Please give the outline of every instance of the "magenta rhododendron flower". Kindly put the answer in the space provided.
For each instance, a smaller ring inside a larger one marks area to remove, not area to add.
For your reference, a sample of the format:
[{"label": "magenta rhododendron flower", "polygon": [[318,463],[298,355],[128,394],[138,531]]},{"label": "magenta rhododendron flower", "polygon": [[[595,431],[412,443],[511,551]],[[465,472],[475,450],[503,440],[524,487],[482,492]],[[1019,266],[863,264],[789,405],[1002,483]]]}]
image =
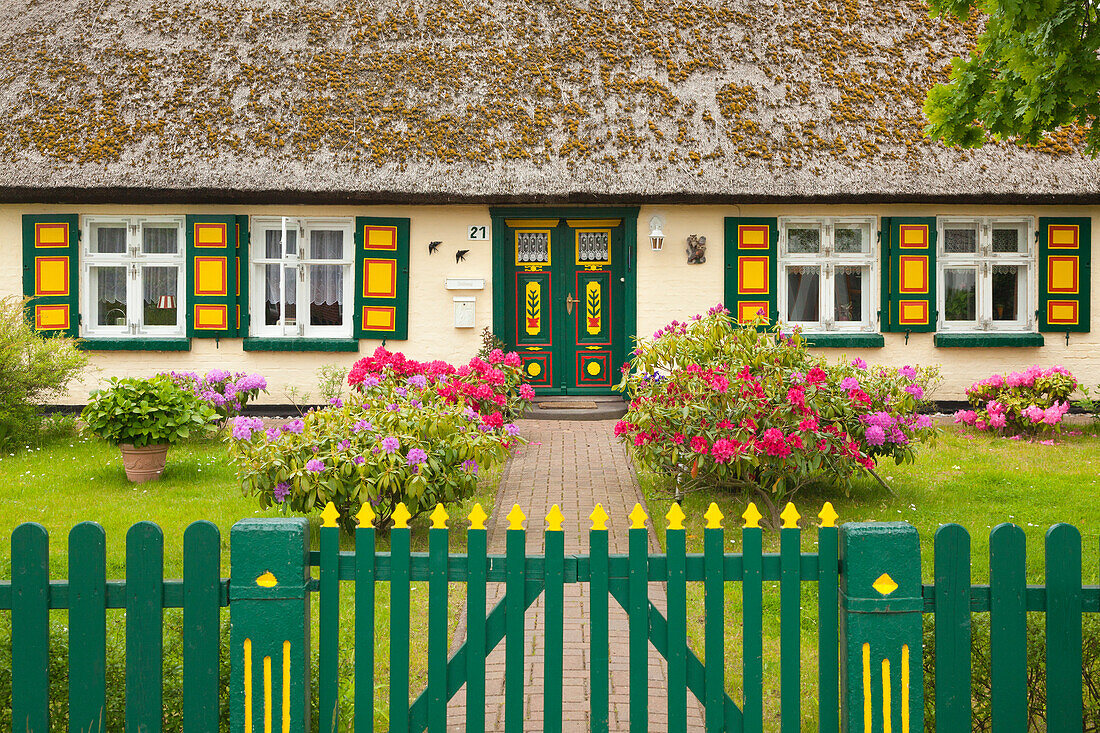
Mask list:
[{"label": "magenta rhododendron flower", "polygon": [[692,449],[695,453],[704,453],[708,452],[709,446],[707,439],[702,436],[695,436],[691,438],[690,445]]}]

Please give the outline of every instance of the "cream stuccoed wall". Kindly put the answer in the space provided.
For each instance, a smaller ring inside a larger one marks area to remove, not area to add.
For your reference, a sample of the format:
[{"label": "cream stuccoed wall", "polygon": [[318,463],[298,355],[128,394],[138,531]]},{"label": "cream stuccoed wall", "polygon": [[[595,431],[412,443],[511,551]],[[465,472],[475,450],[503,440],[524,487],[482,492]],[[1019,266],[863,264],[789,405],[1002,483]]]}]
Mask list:
[{"label": "cream stuccoed wall", "polygon": [[[492,324],[492,276],[491,241],[467,241],[468,226],[491,226],[489,206],[130,206],[2,205],[0,215],[0,295],[22,295],[21,215],[31,213],[173,215],[209,213],[307,217],[393,216],[410,218],[410,290],[409,341],[387,344],[413,358],[465,361],[479,348],[481,329]],[[673,319],[684,319],[724,300],[724,217],[837,216],[1091,216],[1093,221],[1093,242],[1100,247],[1100,207],[890,205],[642,206],[638,214],[637,331],[643,338]],[[992,372],[1038,365],[1064,364],[1085,384],[1100,383],[1100,308],[1094,304],[1100,293],[1100,268],[1092,268],[1093,300],[1091,333],[1071,334],[1067,347],[1064,334],[1046,333],[1043,348],[935,348],[932,334],[912,334],[906,344],[904,334],[885,334],[885,348],[845,350],[847,356],[887,365],[941,364],[945,380],[939,399],[963,399],[966,386]],[[144,375],[167,369],[203,371],[213,368],[261,372],[272,385],[264,403],[287,403],[287,388],[311,391],[317,399],[317,369],[324,364],[350,365],[360,356],[372,353],[379,341],[360,341],[359,353],[244,352],[239,339],[195,339],[189,352],[90,352],[92,369],[85,381],[74,385],[64,403],[83,403],[88,391],[112,376]],[[476,328],[453,327],[453,297],[476,297]],[[708,247],[706,264],[687,265],[684,245],[689,234],[705,235]],[[447,277],[483,277],[487,286],[481,291],[447,291],[444,282]],[[649,249],[649,221],[655,213],[664,218],[665,246],[660,253]],[[454,262],[457,249],[470,249],[464,262]],[[428,255],[428,242],[443,241],[436,254]],[[842,356],[839,350],[822,349],[831,359]]]},{"label": "cream stuccoed wall", "polygon": [[[371,206],[367,207],[313,206],[112,206],[22,205],[0,207],[0,296],[22,295],[22,215],[38,213],[143,215],[228,214],[259,216],[328,217],[382,216],[410,218],[410,268],[408,341],[386,343],[388,348],[422,360],[439,359],[463,363],[478,351],[482,329],[492,325],[492,280],[491,241],[467,241],[468,226],[491,226],[488,206]],[[89,392],[113,376],[144,376],[163,370],[204,372],[215,367],[235,371],[260,372],[269,382],[269,394],[261,397],[261,402],[286,404],[288,387],[311,392],[313,400],[319,401],[317,368],[328,363],[349,366],[362,355],[372,354],[381,341],[360,340],[358,352],[244,352],[241,339],[193,338],[190,352],[167,352],[119,351],[89,352],[92,368],[84,381],[73,385],[65,403],[82,404]],[[453,297],[476,297],[474,328],[454,328]],[[485,290],[446,290],[445,278],[485,278]],[[458,249],[469,249],[464,261],[456,263],[455,254]],[[443,242],[435,254],[428,254],[428,242]]]},{"label": "cream stuccoed wall", "polygon": [[[1100,246],[1100,206],[874,205],[809,205],[669,206],[641,206],[638,217],[638,311],[637,333],[644,339],[670,321],[701,313],[724,299],[724,217],[845,216],[1023,216],[1038,217],[1091,216],[1093,250]],[[935,348],[933,333],[911,334],[907,343],[903,333],[886,333],[884,348],[862,349],[821,349],[816,351],[832,359],[861,357],[869,363],[895,366],[940,364],[944,378],[943,387],[935,394],[936,399],[965,400],[965,390],[973,382],[998,371],[1019,369],[1033,364],[1066,366],[1086,386],[1100,382],[1100,267],[1091,268],[1092,303],[1090,333],[1071,333],[1067,346],[1064,333],[1045,332],[1045,345],[1040,348]],[[707,263],[689,266],[686,261],[686,238],[692,234],[707,236]],[[649,245],[649,222],[656,213],[664,219],[664,249],[654,253]],[[1032,291],[1039,286],[1033,277]]]}]

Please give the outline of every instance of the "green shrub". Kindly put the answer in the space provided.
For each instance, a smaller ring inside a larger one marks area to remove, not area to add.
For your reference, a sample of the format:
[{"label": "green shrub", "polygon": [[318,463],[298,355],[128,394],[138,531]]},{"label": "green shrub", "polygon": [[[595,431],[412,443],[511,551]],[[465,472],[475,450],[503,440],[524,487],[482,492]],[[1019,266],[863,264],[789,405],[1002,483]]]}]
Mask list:
[{"label": "green shrub", "polygon": [[41,423],[39,405],[65,395],[69,382],[80,377],[87,365],[86,355],[76,348],[76,340],[65,337],[43,337],[37,333],[27,319],[24,303],[15,297],[0,298],[0,413],[0,445],[25,444],[32,439]]},{"label": "green shrub", "polygon": [[377,518],[376,526],[385,527],[398,503],[403,503],[413,517],[432,510],[437,503],[449,504],[467,497],[476,487],[479,471],[505,460],[510,448],[520,443],[516,425],[506,422],[505,411],[510,408],[522,413],[529,387],[509,378],[518,372],[518,355],[499,355],[499,369],[477,360],[458,369],[439,361],[426,366],[379,348],[374,357],[360,360],[348,376],[354,393],[345,400],[333,397],[331,406],[311,412],[278,428],[263,429],[263,420],[241,416],[234,420],[229,453],[246,495],[256,495],[264,508],[280,505],[290,512],[312,513],[332,502],[338,511],[340,525],[350,531],[361,505],[369,503]]},{"label": "green shrub", "polygon": [[935,370],[870,368],[860,360],[832,364],[810,354],[800,333],[785,335],[776,328],[737,324],[720,305],[686,323],[675,322],[655,333],[653,339],[638,346],[619,386],[630,394],[629,410],[614,430],[643,465],[656,472],[675,476],[679,485],[709,485],[756,492],[775,519],[784,502],[802,486],[821,479],[847,489],[852,477],[872,470],[877,461],[913,462],[917,444],[934,436],[931,418],[916,412],[926,399],[924,385],[936,377]]},{"label": "green shrub", "polygon": [[111,379],[109,388],[93,391],[81,415],[86,431],[115,444],[129,443],[137,447],[163,443],[172,444],[190,436],[192,431],[202,432],[217,419],[216,411],[199,396],[177,386],[170,375],[161,374],[147,379],[137,378]]}]

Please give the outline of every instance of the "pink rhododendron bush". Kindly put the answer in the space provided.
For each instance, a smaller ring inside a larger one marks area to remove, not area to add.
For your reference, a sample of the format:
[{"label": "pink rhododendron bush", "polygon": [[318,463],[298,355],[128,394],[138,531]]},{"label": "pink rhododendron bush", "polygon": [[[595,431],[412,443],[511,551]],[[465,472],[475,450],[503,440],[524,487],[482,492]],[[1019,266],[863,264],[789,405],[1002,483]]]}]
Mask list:
[{"label": "pink rhododendron bush", "polygon": [[971,409],[955,412],[955,422],[985,430],[1011,435],[1031,435],[1059,430],[1063,418],[1070,408],[1069,398],[1078,387],[1077,381],[1068,370],[1060,366],[1045,368],[1032,366],[1022,371],[1005,374],[996,374],[975,383],[966,390]]},{"label": "pink rhododendron bush", "polygon": [[521,440],[508,415],[520,414],[533,395],[531,388],[521,382],[518,355],[495,352],[485,361],[476,358],[460,368],[440,361],[420,363],[379,348],[373,356],[356,362],[348,377],[354,395],[282,425],[265,429],[259,418],[239,417],[234,419],[230,451],[246,495],[256,495],[264,508],[279,504],[289,511],[308,513],[322,509],[331,500],[340,513],[339,523],[348,530],[355,526],[353,518],[364,503],[369,503],[378,518],[376,526],[385,527],[395,506],[403,501],[413,517],[432,510],[437,502],[450,503],[466,498],[476,486],[479,472],[503,461]]},{"label": "pink rhododendron bush", "polygon": [[643,465],[654,471],[675,476],[682,491],[695,484],[756,492],[775,517],[778,509],[797,490],[813,481],[824,481],[848,490],[852,477],[871,472],[878,461],[912,462],[918,445],[935,437],[931,417],[917,412],[939,375],[935,369],[869,367],[861,360],[831,364],[809,353],[801,334],[784,335],[777,329],[738,325],[721,305],[685,323],[673,322],[637,348],[620,386],[630,397],[629,410],[614,430]]}]

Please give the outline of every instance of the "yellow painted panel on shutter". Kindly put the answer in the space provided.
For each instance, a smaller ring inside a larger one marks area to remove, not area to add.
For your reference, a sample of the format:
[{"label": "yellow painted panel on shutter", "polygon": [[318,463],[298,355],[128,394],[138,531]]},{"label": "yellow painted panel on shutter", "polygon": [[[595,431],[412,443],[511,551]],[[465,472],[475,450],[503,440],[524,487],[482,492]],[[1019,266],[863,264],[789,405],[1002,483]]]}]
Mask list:
[{"label": "yellow painted panel on shutter", "polygon": [[1071,294],[1077,294],[1079,290],[1079,258],[1075,256],[1050,256],[1048,260],[1048,291],[1052,293]]},{"label": "yellow painted panel on shutter", "polygon": [[369,330],[386,331],[391,331],[395,330],[396,318],[396,309],[392,307],[368,306],[363,308],[363,319],[364,327]]},{"label": "yellow painted panel on shutter", "polygon": [[899,321],[900,325],[923,325],[928,323],[928,303],[925,299],[918,301],[899,301],[899,310],[900,314]]},{"label": "yellow painted panel on shutter", "polygon": [[68,305],[37,305],[35,308],[35,326],[36,330],[51,330],[66,329],[70,328],[70,309]]},{"label": "yellow painted panel on shutter", "polygon": [[391,298],[396,297],[396,282],[397,270],[395,261],[386,259],[365,259],[364,264],[364,297],[382,297]]},{"label": "yellow painted panel on shutter", "polygon": [[227,266],[227,257],[194,257],[195,275],[195,295],[208,296],[227,296]]},{"label": "yellow painted panel on shutter", "polygon": [[768,264],[768,257],[738,257],[738,292],[742,294],[765,294],[769,292]]},{"label": "yellow painted panel on shutter", "polygon": [[35,296],[69,296],[69,257],[35,257]]},{"label": "yellow painted panel on shutter", "polygon": [[1049,324],[1068,325],[1077,325],[1079,321],[1077,301],[1058,301],[1052,300],[1047,302],[1047,320]]},{"label": "yellow painted panel on shutter", "polygon": [[40,248],[43,247],[65,247],[69,245],[69,227],[67,223],[37,223],[35,226],[35,246]]},{"label": "yellow painted panel on shutter", "polygon": [[205,304],[205,305],[194,305],[194,329],[219,330],[225,330],[228,326],[228,308],[224,305]]},{"label": "yellow painted panel on shutter", "polygon": [[387,250],[395,251],[397,248],[397,228],[388,226],[366,226],[365,230],[364,249]]},{"label": "yellow painted panel on shutter", "polygon": [[899,259],[901,267],[899,291],[903,293],[928,293],[928,256],[901,256]]},{"label": "yellow painted panel on shutter", "polygon": [[767,319],[767,312],[769,303],[766,301],[741,301],[737,304],[738,310],[738,322],[743,324],[750,323],[759,316]]}]

